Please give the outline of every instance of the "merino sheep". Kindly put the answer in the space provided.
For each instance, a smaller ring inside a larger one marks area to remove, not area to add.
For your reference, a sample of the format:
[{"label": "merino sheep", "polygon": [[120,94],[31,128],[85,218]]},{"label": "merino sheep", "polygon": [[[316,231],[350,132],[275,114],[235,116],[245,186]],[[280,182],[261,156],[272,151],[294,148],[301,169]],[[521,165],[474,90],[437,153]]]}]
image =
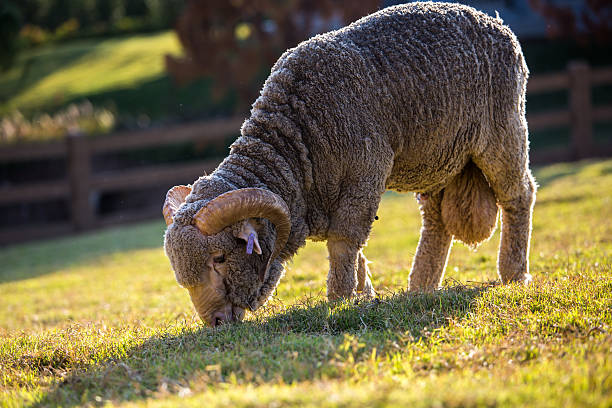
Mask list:
[{"label": "merino sheep", "polygon": [[166,221],[165,248],[179,284],[187,288],[202,320],[211,325],[242,318],[246,309],[255,310],[269,298],[283,274],[283,264],[309,239],[327,241],[330,267],[326,285],[329,299],[374,294],[362,248],[368,238],[384,190],[418,193],[423,225],[408,284],[411,291],[432,291],[440,285],[453,237],[473,246],[488,238],[495,229],[498,205],[502,210],[502,232],[497,269],[502,282],[529,282],[528,259],[532,211],[536,187],[528,166],[528,144],[525,114],[525,91],[528,71],[517,39],[503,22],[463,5],[423,2],[385,8],[342,29],[313,37],[284,53],[277,61],[227,157],[212,174],[198,179],[192,186],[177,186],[169,191],[163,211]]}]

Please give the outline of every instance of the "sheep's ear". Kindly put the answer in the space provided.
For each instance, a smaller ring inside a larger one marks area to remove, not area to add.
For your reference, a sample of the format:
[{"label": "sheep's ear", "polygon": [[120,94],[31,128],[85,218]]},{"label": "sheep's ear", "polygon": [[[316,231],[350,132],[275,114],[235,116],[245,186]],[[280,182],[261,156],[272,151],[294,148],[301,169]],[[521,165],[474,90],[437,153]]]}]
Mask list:
[{"label": "sheep's ear", "polygon": [[246,250],[247,254],[252,254],[253,250],[254,251],[261,256],[262,252],[258,239],[258,235],[256,231],[252,221],[249,219],[244,221],[243,225],[239,232],[238,231],[237,237],[244,240],[247,244]]},{"label": "sheep's ear", "polygon": [[179,208],[185,201],[186,197],[190,194],[192,189],[189,187],[184,185],[180,185],[172,188],[167,192],[165,202],[162,209],[163,215],[167,225],[169,225],[173,222],[173,218],[176,212]]}]

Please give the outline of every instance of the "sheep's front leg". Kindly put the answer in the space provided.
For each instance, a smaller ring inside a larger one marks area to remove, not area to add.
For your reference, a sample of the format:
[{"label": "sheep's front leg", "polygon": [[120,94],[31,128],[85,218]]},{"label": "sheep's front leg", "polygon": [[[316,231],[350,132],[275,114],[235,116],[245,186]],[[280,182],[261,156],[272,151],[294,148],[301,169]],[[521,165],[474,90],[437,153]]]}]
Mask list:
[{"label": "sheep's front leg", "polygon": [[437,289],[441,282],[446,264],[452,241],[452,236],[446,232],[442,219],[440,206],[443,194],[439,193],[421,199],[422,228],[419,242],[409,278],[409,287],[410,291],[431,291]]},{"label": "sheep's front leg", "polygon": [[327,295],[329,300],[336,300],[342,298],[350,298],[356,294],[358,281],[357,276],[359,251],[359,246],[344,240],[329,239],[327,244],[329,255],[330,268],[327,281]]},{"label": "sheep's front leg", "polygon": [[[385,182],[388,172],[381,163],[379,167],[366,172],[361,181],[337,191],[337,204],[331,215],[327,236],[327,244],[329,255],[330,268],[327,283],[328,298],[332,300],[340,298],[350,298],[360,292],[367,296],[374,296],[374,291],[370,282],[367,261],[360,249],[366,244],[372,225],[376,218],[376,214],[381,197],[385,189]],[[388,162],[388,171],[393,163]],[[392,157],[392,150],[387,157]]]},{"label": "sheep's front leg", "polygon": [[356,246],[342,240],[328,240],[328,246],[330,266],[327,283],[328,298],[331,300],[342,298],[349,298],[357,294],[370,298],[374,297],[376,293],[371,282],[368,262],[360,249],[355,252]]}]

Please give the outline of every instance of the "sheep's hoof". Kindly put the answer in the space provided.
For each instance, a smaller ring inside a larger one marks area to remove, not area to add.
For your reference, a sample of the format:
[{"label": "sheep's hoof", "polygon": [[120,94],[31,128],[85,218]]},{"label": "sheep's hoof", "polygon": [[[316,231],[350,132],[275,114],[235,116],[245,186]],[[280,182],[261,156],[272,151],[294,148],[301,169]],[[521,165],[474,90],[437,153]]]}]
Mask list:
[{"label": "sheep's hoof", "polygon": [[373,287],[369,278],[368,278],[364,284],[363,288],[359,293],[358,291],[358,295],[360,298],[364,298],[370,300],[375,298],[376,297],[376,293]]},{"label": "sheep's hoof", "polygon": [[502,283],[505,284],[522,283],[525,287],[526,286],[530,285],[532,281],[532,277],[529,273],[525,273],[525,274],[510,278],[511,279],[505,279],[507,280],[502,279]]},{"label": "sheep's hoof", "polygon": [[328,292],[327,297],[329,302],[331,303],[342,302],[342,301],[354,298],[356,295],[355,291],[351,291],[353,292],[349,294],[341,294],[334,292]]},{"label": "sheep's hoof", "polygon": [[518,279],[517,282],[519,282],[526,286],[530,285],[532,281],[532,276],[528,273],[521,278],[523,279]]}]

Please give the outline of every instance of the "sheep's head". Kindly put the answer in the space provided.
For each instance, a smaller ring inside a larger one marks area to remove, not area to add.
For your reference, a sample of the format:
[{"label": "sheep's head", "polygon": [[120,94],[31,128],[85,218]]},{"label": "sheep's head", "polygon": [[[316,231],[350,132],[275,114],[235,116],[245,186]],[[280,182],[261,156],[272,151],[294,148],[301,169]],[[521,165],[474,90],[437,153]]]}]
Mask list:
[{"label": "sheep's head", "polygon": [[163,211],[168,228],[165,235],[165,249],[180,284],[187,288],[197,312],[205,323],[214,326],[224,322],[242,319],[246,309],[254,311],[266,301],[276,286],[282,274],[282,264],[277,258],[287,241],[290,230],[289,210],[281,197],[267,190],[256,188],[248,188],[227,192],[205,203],[195,201],[181,208],[191,190],[188,186],[176,186],[168,192]]}]

